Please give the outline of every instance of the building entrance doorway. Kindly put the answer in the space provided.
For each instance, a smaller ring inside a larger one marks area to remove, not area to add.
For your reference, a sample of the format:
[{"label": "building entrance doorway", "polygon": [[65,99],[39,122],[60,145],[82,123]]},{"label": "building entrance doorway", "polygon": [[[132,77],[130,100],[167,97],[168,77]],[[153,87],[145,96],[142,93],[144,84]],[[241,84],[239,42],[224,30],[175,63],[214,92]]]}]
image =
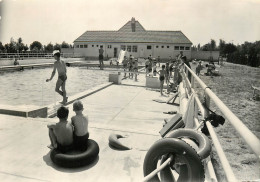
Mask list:
[{"label": "building entrance doorway", "polygon": [[117,57],[118,48],[115,47],[114,50],[114,57]]}]

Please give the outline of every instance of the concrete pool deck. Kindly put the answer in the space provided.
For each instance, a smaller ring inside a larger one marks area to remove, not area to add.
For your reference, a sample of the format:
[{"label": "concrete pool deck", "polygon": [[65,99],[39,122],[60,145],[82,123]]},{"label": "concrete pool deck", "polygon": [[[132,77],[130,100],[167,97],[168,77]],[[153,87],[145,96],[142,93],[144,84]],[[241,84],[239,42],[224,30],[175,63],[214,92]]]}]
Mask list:
[{"label": "concrete pool deck", "polygon": [[[152,99],[166,100],[170,97],[164,96],[160,96],[160,92],[156,90],[143,87],[145,78],[142,75],[137,83],[130,79],[123,80],[122,85],[112,85],[82,99],[84,106],[84,114],[87,114],[89,118],[89,124],[90,138],[95,140],[99,145],[100,149],[99,158],[92,164],[88,166],[76,169],[64,169],[53,164],[50,159],[48,145],[50,144],[48,134],[47,124],[58,121],[57,118],[26,118],[4,115],[0,115],[0,137],[2,142],[0,144],[0,177],[1,181],[96,181],[122,181],[126,182],[135,181],[141,181],[143,178],[143,162],[146,152],[153,143],[160,138],[159,132],[162,127],[165,118],[170,118],[174,115],[162,114],[166,111],[179,111],[179,106],[156,102]],[[119,140],[124,144],[134,149],[127,151],[119,151],[110,148],[108,144],[108,138],[111,133],[126,134],[130,137]],[[68,105],[70,111],[69,118],[75,114],[72,110],[72,105]],[[180,102],[177,99],[176,103]],[[136,84],[137,86],[131,86]]]}]

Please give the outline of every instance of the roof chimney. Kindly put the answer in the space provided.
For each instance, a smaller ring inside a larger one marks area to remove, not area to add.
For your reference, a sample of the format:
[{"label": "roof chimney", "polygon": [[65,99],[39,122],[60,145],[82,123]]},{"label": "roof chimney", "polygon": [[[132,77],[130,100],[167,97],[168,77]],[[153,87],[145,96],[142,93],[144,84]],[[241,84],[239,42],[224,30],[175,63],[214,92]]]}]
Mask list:
[{"label": "roof chimney", "polygon": [[135,32],[136,26],[136,22],[134,17],[132,17],[131,22],[132,33],[133,32]]}]

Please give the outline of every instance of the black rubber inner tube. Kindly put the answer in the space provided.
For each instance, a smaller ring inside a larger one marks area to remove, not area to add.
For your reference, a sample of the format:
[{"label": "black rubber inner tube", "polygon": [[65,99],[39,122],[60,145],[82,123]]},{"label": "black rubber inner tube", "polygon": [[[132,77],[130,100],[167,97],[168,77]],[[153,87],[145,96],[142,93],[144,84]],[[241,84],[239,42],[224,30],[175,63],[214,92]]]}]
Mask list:
[{"label": "black rubber inner tube", "polygon": [[99,153],[99,147],[97,143],[94,140],[88,139],[87,146],[87,150],[80,153],[74,154],[70,154],[70,152],[66,153],[62,153],[59,151],[55,149],[52,150],[50,156],[52,161],[57,165],[62,167],[69,168],[81,167],[89,164],[93,162],[97,157]]},{"label": "black rubber inner tube", "polygon": [[[172,154],[174,157],[173,161],[174,161],[181,159],[179,163],[180,163],[179,178],[176,180],[179,182],[195,182],[204,182],[205,176],[204,171],[204,167],[202,164],[200,157],[193,148],[182,140],[173,138],[164,138],[160,140],[159,140],[153,144],[146,154],[143,165],[143,172],[144,176],[147,176],[157,168],[157,164],[161,157],[165,155]],[[158,175],[156,175],[148,182],[160,182]],[[171,166],[175,164],[175,162],[172,162]]]},{"label": "black rubber inner tube", "polygon": [[188,138],[194,140],[198,144],[198,148],[199,148],[197,152],[200,155],[201,159],[204,159],[210,155],[211,151],[212,148],[211,143],[208,137],[201,132],[198,131],[193,129],[181,128],[183,129],[180,129],[174,130],[170,132],[165,136],[168,138]]}]

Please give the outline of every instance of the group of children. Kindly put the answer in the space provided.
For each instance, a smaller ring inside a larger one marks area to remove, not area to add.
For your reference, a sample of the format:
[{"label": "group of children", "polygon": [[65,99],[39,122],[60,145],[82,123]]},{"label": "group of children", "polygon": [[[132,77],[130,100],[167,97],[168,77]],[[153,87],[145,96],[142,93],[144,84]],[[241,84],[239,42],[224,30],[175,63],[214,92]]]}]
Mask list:
[{"label": "group of children", "polygon": [[61,107],[57,110],[57,117],[59,118],[59,122],[55,124],[51,124],[47,126],[49,129],[49,135],[51,143],[51,145],[47,147],[52,149],[54,148],[62,152],[63,153],[65,153],[71,150],[76,149],[82,151],[86,150],[87,148],[87,144],[89,136],[88,125],[88,117],[83,114],[82,112],[84,108],[82,102],[78,100],[73,103],[73,111],[75,112],[75,116],[71,117],[71,122],[68,121],[69,109],[63,106]]},{"label": "group of children", "polygon": [[[129,73],[129,78],[132,79],[133,79],[134,74],[135,76],[135,81],[137,81],[138,63],[138,59],[133,59],[135,58],[131,55],[130,54],[129,61],[126,56],[124,56],[124,60],[122,62],[124,70],[124,71],[128,71],[127,70],[130,72],[133,72],[131,73]],[[124,76],[126,79],[126,72],[125,72]],[[132,73],[134,72],[136,72],[136,73]]]},{"label": "group of children", "polygon": [[[160,87],[160,91],[162,96],[163,94],[162,89],[163,91],[163,87],[164,81],[167,85],[167,90],[169,90],[170,79],[172,78],[173,80],[173,88],[175,88],[179,83],[181,78],[180,73],[181,67],[183,64],[182,58],[174,60],[171,60],[171,65],[168,61],[165,65],[162,65],[162,69],[157,73],[159,73]],[[174,75],[171,73],[174,72]]]}]

